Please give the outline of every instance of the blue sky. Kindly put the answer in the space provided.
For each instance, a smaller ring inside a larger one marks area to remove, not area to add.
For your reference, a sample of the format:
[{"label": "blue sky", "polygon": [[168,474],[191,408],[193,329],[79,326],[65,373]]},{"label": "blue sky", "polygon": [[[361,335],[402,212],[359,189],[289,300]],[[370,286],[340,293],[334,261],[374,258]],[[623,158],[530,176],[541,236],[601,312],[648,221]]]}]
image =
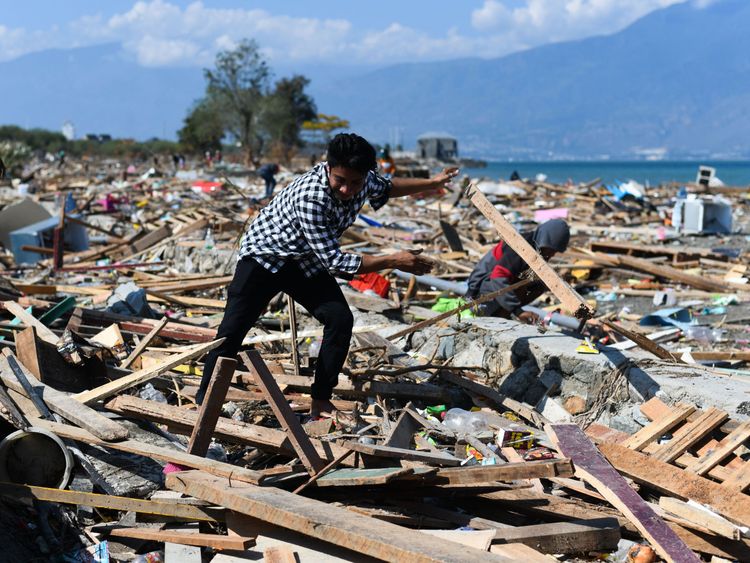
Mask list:
[{"label": "blue sky", "polygon": [[24,2],[0,0],[0,61],[49,48],[65,48],[117,42],[143,66],[208,65],[218,49],[230,48],[243,37],[255,37],[271,61],[282,66],[301,66],[307,64],[351,64],[368,66],[399,62],[439,60],[461,57],[496,57],[543,44],[615,32],[653,10],[677,3],[682,0],[381,0],[377,2],[358,0],[268,0],[260,1],[220,0],[200,2],[177,0],[28,0]]}]

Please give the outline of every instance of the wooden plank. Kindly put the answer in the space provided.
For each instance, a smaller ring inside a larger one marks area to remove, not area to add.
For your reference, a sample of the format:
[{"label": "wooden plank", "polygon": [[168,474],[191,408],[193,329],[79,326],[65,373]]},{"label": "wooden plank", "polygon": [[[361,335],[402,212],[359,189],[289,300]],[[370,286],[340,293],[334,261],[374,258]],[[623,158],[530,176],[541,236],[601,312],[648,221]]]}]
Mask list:
[{"label": "wooden plank", "polygon": [[288,546],[273,546],[265,549],[263,553],[264,563],[297,563],[297,558],[294,551]]},{"label": "wooden plank", "polygon": [[329,471],[323,476],[317,480],[317,487],[342,486],[368,486],[383,485],[389,483],[394,480],[401,478],[414,472],[413,468],[393,467],[388,468],[367,468],[363,469],[355,468],[348,468],[336,469]]},{"label": "wooden plank", "polygon": [[139,539],[153,541],[213,548],[219,550],[245,550],[255,545],[255,538],[238,536],[224,536],[215,534],[195,533],[187,533],[170,530],[159,530],[151,528],[115,528],[107,529],[106,534],[110,537],[119,537]]},{"label": "wooden plank", "polygon": [[234,359],[219,357],[215,365],[215,369],[199,411],[196,423],[191,434],[188,445],[187,452],[194,455],[203,456],[207,453],[224,401],[228,389],[237,363]]},{"label": "wooden plank", "polygon": [[487,199],[481,191],[474,185],[470,185],[467,192],[468,197],[479,211],[491,222],[502,238],[520,257],[558,299],[564,308],[574,314],[575,318],[584,319],[594,317],[594,311],[574,289],[558,275],[555,271],[541,256]]},{"label": "wooden plank", "polygon": [[33,326],[36,329],[38,337],[56,347],[59,337],[50,329],[29,313],[17,303],[12,301],[1,302],[6,310],[15,316],[22,323],[27,327]]},{"label": "wooden plank", "polygon": [[82,403],[87,404],[93,403],[111,396],[123,390],[136,385],[142,384],[187,361],[201,356],[207,352],[219,346],[225,339],[219,339],[205,344],[199,344],[185,352],[171,356],[155,366],[140,370],[122,378],[115,380],[91,390],[73,395],[75,399]]},{"label": "wooden plank", "polygon": [[422,533],[441,538],[484,551],[489,551],[490,546],[494,537],[494,532],[490,530],[429,530],[421,529]]},{"label": "wooden plank", "polygon": [[[90,432],[99,438],[108,442],[126,439],[129,434],[128,429],[123,426],[75,400],[68,395],[48,386],[36,379],[24,365],[19,362],[19,366],[37,395],[45,402],[49,409],[71,422]],[[7,364],[7,355],[12,355],[7,349],[4,355],[0,356],[0,377],[5,385],[19,393],[25,394],[25,390]]]},{"label": "wooden plank", "polygon": [[191,520],[206,521],[216,521],[217,511],[204,509],[190,504],[160,500],[145,500],[118,496],[48,488],[10,483],[0,483],[0,495],[15,499],[24,498],[29,498],[57,503],[96,507],[110,510],[129,511],[158,516]]},{"label": "wooden plank", "polygon": [[438,483],[451,484],[469,484],[490,483],[500,481],[508,482],[521,479],[546,478],[559,476],[564,477],[573,476],[574,469],[570,459],[554,459],[548,460],[533,461],[516,463],[506,463],[498,465],[475,466],[456,468],[439,469],[435,478]]},{"label": "wooden plank", "polygon": [[729,477],[723,481],[722,486],[737,492],[744,492],[750,485],[750,462],[745,461],[742,465],[742,467],[733,471]]},{"label": "wooden plank", "polygon": [[685,363],[655,342],[650,340],[644,335],[635,331],[627,329],[615,323],[602,318],[601,323],[605,325],[614,331],[637,344],[641,348],[649,352],[662,359],[673,361],[679,363]]},{"label": "wooden plank", "polygon": [[599,448],[617,470],[639,483],[646,485],[668,495],[684,500],[690,499],[710,506],[720,514],[738,523],[750,523],[750,497],[740,494],[708,479],[657,460],[652,459],[645,455],[612,443],[600,443]]},{"label": "wooden plank", "polygon": [[[587,481],[614,506],[628,518],[649,541],[663,558],[670,562],[683,563],[701,561],[628,484],[617,471],[607,461],[576,424],[553,424],[545,427],[548,435],[556,444],[560,452],[573,460],[577,476]],[[643,455],[623,447],[621,448],[636,455]]]},{"label": "wooden plank", "polygon": [[531,563],[551,563],[552,560],[547,556],[540,553],[527,545],[520,543],[511,543],[507,544],[494,544],[490,546],[490,554],[500,555],[514,561],[521,561]]},{"label": "wooden plank", "polygon": [[100,439],[91,433],[79,428],[39,418],[30,418],[31,425],[41,427],[51,431],[61,437],[71,439],[82,443],[99,445],[117,450],[149,457],[164,462],[170,462],[182,466],[200,470],[217,476],[228,477],[234,480],[258,484],[266,477],[260,472],[186,453],[176,449],[153,445],[148,443],[130,439],[114,442],[109,442]]},{"label": "wooden plank", "polygon": [[253,370],[256,382],[264,393],[266,399],[280,423],[285,430],[296,452],[303,464],[311,475],[315,475],[325,466],[325,462],[321,459],[288,403],[258,351],[252,350],[241,353],[241,358],[247,367]]},{"label": "wooden plank", "polygon": [[[195,411],[191,411],[171,405],[146,400],[131,396],[121,395],[106,404],[107,409],[124,415],[141,418],[168,425],[171,431],[190,435],[199,415]],[[224,417],[219,417],[213,436],[230,443],[250,445],[262,449],[295,456],[295,451],[284,431],[237,421]],[[349,450],[335,443],[311,439],[319,455],[328,459],[333,459]]]},{"label": "wooden plank", "polygon": [[495,541],[501,541],[505,543],[522,543],[542,553],[551,554],[567,554],[586,553],[590,551],[606,551],[615,550],[621,537],[619,524],[616,518],[602,518],[594,520],[583,520],[568,522],[549,523],[516,527],[504,527],[495,531]]},{"label": "wooden plank", "polygon": [[461,563],[471,561],[512,561],[505,557],[484,552],[432,537],[386,522],[371,518],[334,506],[275,488],[266,488],[234,483],[230,486],[227,480],[192,471],[168,474],[165,482],[170,489],[188,494],[281,527],[293,530],[318,539],[353,550],[358,553],[389,561],[408,561],[412,563],[433,563],[437,561]]},{"label": "wooden plank", "polygon": [[418,461],[432,465],[441,465],[456,466],[461,465],[461,460],[446,453],[435,453],[383,446],[379,445],[365,444],[352,441],[344,442],[343,447],[356,451],[363,454],[381,457],[392,458],[414,461]]},{"label": "wooden plank", "polygon": [[744,441],[750,438],[750,421],[745,421],[737,428],[729,434],[709,453],[698,459],[699,460],[687,468],[699,475],[704,475],[740,447]]},{"label": "wooden plank", "polygon": [[697,419],[687,424],[675,433],[669,442],[659,447],[651,456],[655,459],[669,463],[675,460],[697,443],[707,436],[729,418],[726,412],[713,407],[700,414]]},{"label": "wooden plank", "polygon": [[668,512],[704,529],[709,530],[713,533],[730,539],[741,540],[741,533],[738,527],[719,515],[707,510],[702,509],[691,505],[678,499],[673,498],[666,496],[659,498],[659,506]]},{"label": "wooden plank", "polygon": [[685,420],[691,414],[696,410],[694,406],[685,404],[679,404],[667,415],[644,427],[628,438],[623,444],[624,446],[637,451],[641,451],[649,444],[657,440],[671,429]]},{"label": "wooden plank", "polygon": [[618,264],[659,277],[664,278],[688,285],[697,289],[715,292],[747,291],[748,288],[740,285],[727,282],[714,281],[709,276],[690,274],[676,268],[668,266],[656,264],[648,260],[643,259],[630,256],[620,255],[615,257]]},{"label": "wooden plank", "polygon": [[169,322],[169,318],[165,316],[138,344],[120,366],[124,368],[129,368],[132,364],[151,343],[159,333],[167,324]]}]

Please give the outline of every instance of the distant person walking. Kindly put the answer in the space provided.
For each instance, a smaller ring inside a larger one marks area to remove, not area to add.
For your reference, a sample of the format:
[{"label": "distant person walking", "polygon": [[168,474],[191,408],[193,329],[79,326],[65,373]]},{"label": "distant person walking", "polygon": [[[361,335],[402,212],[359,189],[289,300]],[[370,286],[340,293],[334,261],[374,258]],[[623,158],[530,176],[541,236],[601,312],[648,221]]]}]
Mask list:
[{"label": "distant person walking", "polygon": [[274,163],[267,163],[258,168],[257,173],[265,182],[265,198],[270,200],[277,182],[276,181],[275,176],[279,171],[279,166]]}]

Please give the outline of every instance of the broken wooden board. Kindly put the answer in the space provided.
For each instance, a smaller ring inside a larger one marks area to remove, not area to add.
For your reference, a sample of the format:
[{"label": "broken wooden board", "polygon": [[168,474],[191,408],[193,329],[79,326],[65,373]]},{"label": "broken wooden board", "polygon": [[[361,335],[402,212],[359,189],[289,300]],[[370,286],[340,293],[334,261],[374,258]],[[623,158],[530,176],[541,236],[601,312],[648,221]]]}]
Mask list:
[{"label": "broken wooden board", "polygon": [[721,516],[709,510],[703,510],[702,507],[697,507],[693,505],[671,497],[664,496],[659,499],[659,506],[667,512],[684,520],[698,527],[698,529],[706,530],[730,539],[736,540],[740,540],[742,536],[739,527],[733,524]]},{"label": "broken wooden board", "polygon": [[667,415],[661,418],[657,421],[642,428],[626,440],[622,445],[636,451],[641,451],[648,445],[659,439],[666,433],[679,424],[683,422],[695,411],[695,407],[691,405],[680,404]]},{"label": "broken wooden board", "polygon": [[467,192],[468,197],[479,211],[490,221],[502,238],[519,256],[559,300],[564,308],[574,314],[575,318],[584,319],[592,318],[595,312],[577,292],[555,272],[555,271],[541,256],[487,199],[481,191],[474,185],[470,185]]},{"label": "broken wooden board", "polygon": [[186,533],[170,530],[160,530],[149,528],[122,528],[114,527],[105,532],[110,537],[119,537],[139,539],[152,541],[213,548],[219,550],[245,550],[255,545],[255,537],[225,536],[215,534],[193,533]]},{"label": "broken wooden board", "polygon": [[200,356],[220,345],[224,339],[220,339],[204,344],[199,344],[185,352],[171,356],[156,366],[138,371],[88,391],[76,394],[74,398],[82,403],[89,404],[109,397],[127,388],[144,383],[185,362]]},{"label": "broken wooden board", "polygon": [[[109,442],[128,439],[128,429],[87,406],[83,405],[66,394],[44,384],[39,381],[19,361],[19,366],[38,396],[45,402],[49,409],[105,441]],[[25,394],[25,390],[8,365],[6,355],[0,355],[0,377],[5,385],[19,393]]]},{"label": "broken wooden board", "polygon": [[227,480],[197,472],[192,471],[168,474],[165,483],[170,488],[254,517],[266,522],[341,546],[362,554],[389,561],[406,561],[417,563],[433,563],[437,561],[461,563],[471,561],[512,561],[505,557],[476,550],[444,540],[423,535],[419,532],[357,514],[341,508],[275,488],[265,488],[239,484],[230,485]]},{"label": "broken wooden board", "polygon": [[197,421],[191,434],[187,450],[189,454],[204,456],[208,450],[231,380],[237,361],[231,358],[219,357],[216,363],[206,394],[199,410]]},{"label": "broken wooden board", "polygon": [[186,503],[157,500],[145,500],[118,496],[57,489],[9,483],[0,483],[0,495],[15,499],[27,498],[58,503],[87,506],[129,512],[135,512],[157,516],[163,516],[172,518],[202,521],[216,521],[221,512],[220,509],[206,509]]},{"label": "broken wooden board", "polygon": [[455,484],[469,484],[490,483],[500,481],[513,481],[521,479],[535,478],[565,477],[574,475],[573,466],[570,459],[545,460],[503,464],[440,469],[435,476],[436,483]]},{"label": "broken wooden board", "polygon": [[253,350],[241,354],[242,359],[246,366],[254,372],[255,380],[263,392],[267,401],[284,429],[301,461],[311,475],[315,475],[325,466],[325,462],[321,459],[301,425],[275,381],[273,376],[257,351]]},{"label": "broken wooden board", "polygon": [[343,486],[369,486],[384,485],[401,478],[414,472],[413,468],[393,467],[387,468],[349,468],[333,469],[327,472],[316,481],[318,487]]},{"label": "broken wooden board", "polygon": [[36,328],[32,326],[15,334],[16,355],[26,368],[41,382],[51,386],[60,391],[69,392],[78,392],[89,388],[94,377],[102,372],[106,373],[106,366],[96,357],[86,359],[88,365],[84,368],[70,364],[64,359],[55,347],[37,337]]},{"label": "broken wooden board", "polygon": [[504,543],[522,543],[542,553],[551,554],[567,554],[586,553],[592,551],[608,551],[615,550],[621,537],[619,522],[613,518],[600,518],[602,519],[539,524],[515,527],[505,527],[495,530],[495,542],[500,541]]},{"label": "broken wooden board", "polygon": [[349,449],[366,455],[414,461],[419,461],[426,464],[442,466],[457,466],[461,465],[461,460],[447,453],[437,453],[427,452],[370,444],[364,444],[352,441],[343,442],[342,446]]},{"label": "broken wooden board", "polygon": [[[628,484],[622,476],[606,460],[576,424],[553,424],[545,427],[548,435],[557,445],[560,452],[571,458],[575,466],[577,476],[593,485],[608,501],[625,515],[651,543],[659,554],[668,561],[678,563],[697,562],[701,561],[671,529],[645,502]],[[621,448],[628,452],[641,455],[626,448]]]},{"label": "broken wooden board", "polygon": [[6,310],[12,314],[18,319],[27,327],[33,326],[36,329],[38,337],[56,347],[59,339],[57,335],[17,303],[12,301],[6,301],[1,303]]},{"label": "broken wooden board", "polygon": [[165,328],[169,321],[169,318],[165,316],[158,325],[155,326],[138,344],[120,366],[124,368],[129,368],[133,363],[158,335],[161,330]]},{"label": "broken wooden board", "polygon": [[615,332],[636,343],[641,348],[653,354],[659,358],[680,363],[685,363],[655,342],[649,339],[644,335],[634,331],[630,330],[603,318],[600,322]]},{"label": "broken wooden board", "polygon": [[179,450],[154,445],[140,441],[129,439],[116,442],[108,442],[100,439],[91,433],[79,428],[39,418],[29,418],[32,425],[47,429],[61,437],[70,439],[87,444],[94,444],[117,450],[140,455],[164,462],[169,462],[183,466],[201,470],[211,474],[230,478],[234,480],[258,484],[262,482],[264,475],[260,472],[244,468],[227,463],[189,454]]},{"label": "broken wooden board", "polygon": [[715,511],[736,522],[745,525],[750,524],[750,497],[705,478],[652,458],[644,454],[627,449],[617,444],[603,442],[598,447],[616,469],[637,482],[646,485],[663,493],[684,500],[691,499],[697,502],[711,506]]},{"label": "broken wooden board", "polygon": [[[148,420],[168,425],[171,431],[190,435],[197,421],[198,415],[195,411],[191,411],[175,406],[125,395],[120,395],[106,404],[107,409],[120,414]],[[246,423],[219,416],[213,436],[230,443],[250,445],[261,449],[297,456],[284,431]],[[311,441],[322,458],[333,459],[341,455],[348,450],[337,444],[313,439]]]}]

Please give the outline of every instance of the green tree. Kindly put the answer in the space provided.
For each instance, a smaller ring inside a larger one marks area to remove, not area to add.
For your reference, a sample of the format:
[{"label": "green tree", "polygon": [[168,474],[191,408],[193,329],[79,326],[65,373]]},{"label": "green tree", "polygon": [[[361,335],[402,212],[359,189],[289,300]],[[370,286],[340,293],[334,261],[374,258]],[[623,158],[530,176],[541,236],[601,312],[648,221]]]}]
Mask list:
[{"label": "green tree", "polygon": [[298,74],[290,78],[283,78],[277,82],[274,89],[265,99],[262,121],[262,126],[272,145],[280,154],[284,161],[288,161],[292,155],[294,149],[303,145],[300,134],[304,122],[317,118],[315,101],[304,91],[310,80]]},{"label": "green tree", "polygon": [[340,129],[348,129],[350,126],[350,122],[335,115],[319,114],[314,118],[304,122],[302,128],[311,134],[320,137],[319,141],[325,143],[329,142],[333,131]]},{"label": "green tree", "polygon": [[217,53],[214,69],[206,69],[204,72],[207,83],[207,98],[221,110],[224,127],[240,142],[248,164],[263,148],[264,140],[259,124],[262,114],[264,98],[268,90],[270,75],[269,67],[259,51],[257,43],[252,40],[242,40],[235,49]]},{"label": "green tree", "polygon": [[213,151],[221,148],[221,142],[225,134],[222,116],[216,103],[207,97],[196,103],[184,121],[184,126],[178,133],[179,142],[186,150],[198,152]]}]

